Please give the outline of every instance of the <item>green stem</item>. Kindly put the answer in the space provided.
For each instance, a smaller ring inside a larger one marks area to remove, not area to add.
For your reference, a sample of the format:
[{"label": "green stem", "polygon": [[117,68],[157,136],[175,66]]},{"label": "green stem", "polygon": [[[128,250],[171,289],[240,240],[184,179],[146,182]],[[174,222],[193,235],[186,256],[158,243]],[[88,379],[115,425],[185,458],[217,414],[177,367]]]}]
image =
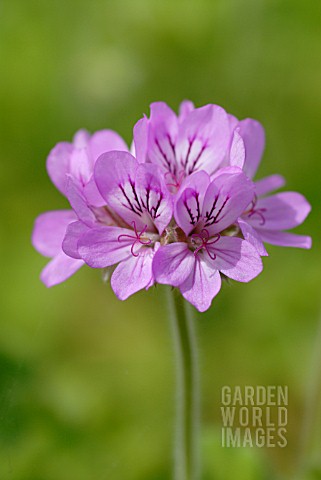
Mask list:
[{"label": "green stem", "polygon": [[177,403],[176,406],[176,429],[174,467],[174,480],[197,480],[199,477],[198,446],[199,428],[199,391],[198,362],[194,321],[192,310],[177,290],[168,289],[168,298],[173,335],[176,360]]}]

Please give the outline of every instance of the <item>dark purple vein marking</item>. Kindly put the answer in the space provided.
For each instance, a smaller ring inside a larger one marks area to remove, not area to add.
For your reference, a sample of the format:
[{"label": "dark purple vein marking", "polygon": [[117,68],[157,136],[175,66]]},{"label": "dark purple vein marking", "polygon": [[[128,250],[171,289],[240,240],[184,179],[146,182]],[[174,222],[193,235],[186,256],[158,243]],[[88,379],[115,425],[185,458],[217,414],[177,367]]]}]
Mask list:
[{"label": "dark purple vein marking", "polygon": [[190,218],[190,224],[195,225],[199,221],[201,214],[200,209],[199,198],[199,194],[198,192],[194,192],[193,196],[195,200],[196,206],[196,216],[194,212],[193,214],[192,208],[188,205],[187,200],[184,200],[183,203],[187,211]]},{"label": "dark purple vein marking", "polygon": [[145,210],[150,214],[153,219],[159,218],[160,213],[158,213],[163,197],[162,192],[157,192],[158,198],[155,205],[150,205],[151,201],[151,186],[146,186],[146,193],[145,198],[141,196],[139,197],[136,190],[134,182],[130,178],[129,181],[131,187],[131,191],[133,198],[129,198],[132,196],[127,194],[123,185],[120,184],[118,185],[127,203],[123,202],[120,204],[137,215],[142,216]]},{"label": "dark purple vein marking", "polygon": [[[164,161],[164,165],[168,170],[176,175],[176,164],[175,160],[174,163],[169,159],[164,151],[160,145],[159,141],[155,136],[155,143],[160,153],[162,158]],[[173,150],[174,156],[175,159],[175,151],[173,145],[171,141],[168,142]],[[169,139],[169,136],[166,137]]]},{"label": "dark purple vein marking", "polygon": [[218,196],[216,196],[212,207],[210,212],[206,212],[205,216],[206,220],[205,227],[208,226],[212,225],[216,223],[224,217],[224,214],[220,219],[219,217],[227,203],[229,199],[229,196],[227,196],[219,209],[215,215],[214,214],[214,213],[218,198]]}]

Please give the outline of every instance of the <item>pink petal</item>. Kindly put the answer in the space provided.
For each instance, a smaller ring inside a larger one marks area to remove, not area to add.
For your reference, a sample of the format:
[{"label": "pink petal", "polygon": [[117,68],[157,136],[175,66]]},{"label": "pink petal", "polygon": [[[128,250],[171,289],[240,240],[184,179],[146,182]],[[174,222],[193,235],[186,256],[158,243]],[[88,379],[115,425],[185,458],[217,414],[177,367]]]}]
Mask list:
[{"label": "pink petal", "polygon": [[128,151],[128,147],[125,142],[120,135],[118,135],[115,131],[106,129],[95,132],[91,137],[89,141],[89,148],[94,164],[99,156],[106,152],[115,150],[120,151]]},{"label": "pink petal", "polygon": [[81,260],[75,259],[68,256],[61,250],[46,266],[43,270],[40,277],[42,281],[47,287],[51,287],[60,283],[66,280],[75,273],[78,269],[84,265],[84,262]]},{"label": "pink petal", "polygon": [[257,276],[262,271],[263,267],[261,259],[256,249],[248,242],[239,238],[235,237],[222,236],[216,243],[208,246],[208,250],[210,251],[212,257],[216,254],[216,260],[211,260],[209,256],[207,256],[208,262],[210,262],[214,268],[231,278],[240,282],[248,282]]},{"label": "pink petal", "polygon": [[[143,210],[147,211],[160,234],[161,235],[171,220],[173,211],[173,203],[172,198],[163,180],[163,177],[157,169],[153,165],[147,164],[140,164],[137,169],[135,183],[139,200]],[[144,213],[142,217],[144,219]]]},{"label": "pink petal", "polygon": [[240,227],[245,240],[252,244],[256,249],[260,256],[268,256],[268,254],[264,246],[261,235],[249,224],[245,221],[239,218],[238,223]]},{"label": "pink petal", "polygon": [[67,185],[66,175],[70,173],[70,157],[73,150],[72,144],[65,142],[59,143],[51,150],[47,159],[47,171],[50,178],[53,183],[60,192],[64,195],[66,194],[66,183]]},{"label": "pink petal", "polygon": [[186,279],[184,283],[180,285],[180,290],[185,299],[195,306],[200,312],[203,312],[209,308],[213,299],[217,294],[221,287],[221,278],[219,272],[216,270],[209,264],[201,258],[198,257],[194,263],[194,267],[188,278]]},{"label": "pink petal", "polygon": [[73,178],[69,176],[68,180],[67,191],[67,197],[73,209],[81,221],[90,227],[96,223],[96,218],[93,212],[90,208],[81,188]]},{"label": "pink petal", "polygon": [[188,249],[187,244],[178,242],[179,243],[173,243],[165,246],[161,246],[154,256],[153,267],[153,272],[157,282],[163,284],[168,284],[174,286],[178,286],[184,282],[192,270],[195,262],[195,258],[192,252]]},{"label": "pink petal", "polygon": [[91,135],[90,134],[86,129],[81,129],[76,132],[73,138],[73,142],[72,143],[74,148],[79,149],[86,148],[88,145],[90,138]]},{"label": "pink petal", "polygon": [[93,173],[93,166],[91,158],[89,155],[87,147],[82,148],[74,148],[70,156],[70,173],[83,187],[89,181]]},{"label": "pink petal", "polygon": [[262,125],[258,122],[252,119],[245,119],[239,122],[240,134],[243,139],[245,146],[246,157],[244,167],[244,172],[251,178],[253,178],[257,170],[261,160],[263,153],[265,145],[265,133]]},{"label": "pink petal", "polygon": [[218,169],[214,174],[210,176],[211,180],[213,180],[219,177],[224,174],[225,175],[229,174],[230,175],[244,173],[240,167],[228,165],[225,165],[225,166]]},{"label": "pink petal", "polygon": [[133,132],[135,152],[135,157],[139,163],[145,163],[147,160],[148,138],[149,121],[145,115],[135,124]]},{"label": "pink petal", "polygon": [[254,181],[255,187],[255,191],[257,196],[262,196],[267,194],[273,191],[277,190],[281,188],[285,185],[285,180],[283,176],[275,174],[264,178],[255,182]]},{"label": "pink petal", "polygon": [[232,132],[233,132],[236,127],[238,126],[239,122],[239,120],[234,115],[228,114],[228,119],[231,133]]},{"label": "pink petal", "polygon": [[195,107],[192,101],[186,100],[185,100],[180,104],[179,109],[179,118],[178,116],[179,122],[183,122],[190,112],[192,112],[195,108]]},{"label": "pink petal", "polygon": [[175,149],[178,165],[182,165],[186,173],[190,175],[193,171],[200,170],[204,170],[211,175],[218,167],[225,157],[230,141],[230,132],[227,114],[222,108],[216,105],[209,105],[193,110],[180,125],[179,132]]},{"label": "pink petal", "polygon": [[196,225],[200,219],[201,215],[204,197],[208,186],[210,182],[210,177],[205,171],[198,171],[186,178],[177,196],[177,199],[175,203],[175,219],[180,228],[181,228],[187,236]]},{"label": "pink petal", "polygon": [[82,235],[90,230],[88,226],[79,221],[75,221],[77,222],[70,223],[67,228],[65,236],[62,243],[62,248],[66,255],[73,258],[81,258],[78,252],[78,242]]},{"label": "pink petal", "polygon": [[[128,213],[129,209],[125,198],[120,187],[129,183],[129,180],[134,180],[136,175],[138,164],[134,157],[130,153],[113,151],[102,154],[97,161],[95,166],[94,175],[96,184],[100,193],[108,205],[116,211],[121,216],[128,217]],[[130,214],[129,223],[133,220]]]},{"label": "pink petal", "polygon": [[76,220],[76,216],[72,210],[62,210],[58,211],[53,211],[44,213],[37,217],[32,234],[32,243],[35,249],[44,256],[53,257],[57,255],[61,250],[62,242],[68,225]]},{"label": "pink petal", "polygon": [[201,170],[202,171],[192,173],[192,174],[188,176],[184,179],[178,192],[177,193],[177,199],[181,193],[186,189],[189,188],[193,189],[198,192],[203,201],[206,192],[206,188],[207,188],[210,182],[210,177],[205,171]]},{"label": "pink petal", "polygon": [[[81,236],[78,242],[78,251],[82,259],[92,268],[104,268],[115,264],[132,256],[131,250],[134,240],[131,238],[125,237],[128,236],[132,236],[133,232],[127,229],[116,227],[102,227],[91,228],[88,232]],[[121,238],[118,238],[122,235],[127,235]]]},{"label": "pink petal", "polygon": [[98,189],[93,176],[92,176],[85,186],[84,186],[82,191],[87,203],[91,206],[100,207],[106,205],[106,202],[101,195]]},{"label": "pink petal", "polygon": [[177,167],[175,151],[175,145],[177,137],[178,127],[178,119],[174,112],[163,102],[156,102],[151,104],[150,108],[151,112],[150,116],[148,132],[148,144],[147,153],[148,161],[160,167],[163,171],[167,172],[169,171],[176,175],[177,171]]},{"label": "pink petal", "polygon": [[154,253],[152,248],[142,247],[139,252],[138,257],[131,256],[131,257],[119,263],[111,277],[111,285],[114,292],[120,300],[125,300],[133,294],[144,288],[150,287],[154,283],[153,279],[152,266],[153,257]]},{"label": "pink petal", "polygon": [[245,158],[245,149],[244,142],[239,132],[238,128],[234,130],[230,150],[230,155],[229,153],[230,159],[230,165],[238,167],[242,169],[244,164]]},{"label": "pink petal", "polygon": [[158,231],[161,233],[170,221],[172,214],[172,201],[169,193],[156,167],[148,164],[139,164],[129,153],[121,152],[110,152],[101,156],[96,163],[95,174],[96,183],[101,193],[106,200],[108,206],[112,208],[123,220],[129,224],[135,222],[137,229],[140,230],[147,226],[148,231],[155,232],[157,227]]},{"label": "pink petal", "polygon": [[286,232],[274,231],[263,230],[259,230],[259,233],[263,241],[264,241],[273,245],[288,247],[294,247],[299,248],[310,249],[312,245],[312,241],[311,237]]}]

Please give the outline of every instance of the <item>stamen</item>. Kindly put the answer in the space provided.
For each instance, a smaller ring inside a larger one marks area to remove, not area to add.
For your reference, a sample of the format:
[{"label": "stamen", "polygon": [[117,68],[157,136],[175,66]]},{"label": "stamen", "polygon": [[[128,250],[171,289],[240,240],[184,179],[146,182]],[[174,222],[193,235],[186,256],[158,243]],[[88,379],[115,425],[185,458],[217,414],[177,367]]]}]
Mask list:
[{"label": "stamen", "polygon": [[262,208],[260,209],[254,210],[249,213],[248,215],[249,217],[253,217],[255,215],[259,216],[260,220],[260,225],[262,226],[264,225],[266,221],[264,216],[262,212],[265,212],[266,210],[266,208]]},{"label": "stamen", "polygon": [[255,193],[252,201],[250,205],[251,205],[250,211],[254,210],[258,200],[258,198],[256,194]]},{"label": "stamen", "polygon": [[134,248],[138,242],[142,245],[150,245],[152,242],[152,240],[147,238],[142,238],[142,234],[143,236],[145,234],[147,229],[147,225],[145,225],[141,232],[138,232],[135,221],[131,222],[133,226],[135,235],[126,234],[122,234],[118,236],[118,241],[122,241],[124,239],[132,239],[134,240],[131,247],[131,253],[134,257],[138,257],[140,255],[137,253],[135,253]]},{"label": "stamen", "polygon": [[217,242],[220,238],[220,234],[216,234],[213,236],[211,241],[209,241],[210,237],[209,233],[207,229],[202,229],[200,233],[192,234],[191,237],[195,244],[197,243],[193,240],[195,239],[199,239],[202,243],[196,248],[194,252],[194,256],[196,256],[198,252],[204,248],[211,259],[214,260],[216,259],[216,254],[214,253],[212,254],[209,250],[208,246],[217,243]]},{"label": "stamen", "polygon": [[256,215],[260,218],[260,225],[262,226],[265,224],[266,220],[263,214],[268,209],[264,208],[259,208],[257,209],[255,208],[257,203],[258,199],[257,195],[254,195],[252,202],[251,202],[249,210],[248,210],[244,213],[250,218]]}]

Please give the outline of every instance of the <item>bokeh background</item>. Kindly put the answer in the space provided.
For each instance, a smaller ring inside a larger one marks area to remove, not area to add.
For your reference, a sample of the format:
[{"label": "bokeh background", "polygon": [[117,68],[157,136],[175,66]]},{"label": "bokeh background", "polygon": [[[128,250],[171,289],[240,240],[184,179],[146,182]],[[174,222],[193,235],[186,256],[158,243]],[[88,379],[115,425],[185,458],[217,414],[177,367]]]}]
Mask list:
[{"label": "bokeh background", "polygon": [[[294,479],[300,452],[304,452],[302,479],[321,479],[320,355],[321,341],[317,336],[320,313],[320,186],[321,170],[320,125],[321,121],[320,2],[295,0],[141,0],[89,1],[2,0],[0,6],[1,223],[0,422],[0,478],[6,480],[165,480],[171,478],[174,401],[174,374],[172,346],[164,301],[164,289],[159,287],[139,294],[121,304],[101,280],[100,272],[84,268],[62,285],[47,290],[39,281],[39,274],[47,261],[31,248],[30,239],[34,218],[43,211],[68,207],[65,200],[48,180],[45,168],[46,155],[58,141],[69,140],[81,126],[91,131],[113,127],[130,143],[133,125],[153,100],[165,100],[176,110],[182,99],[191,99],[199,106],[210,102],[219,104],[240,118],[254,117],[266,127],[267,147],[259,175],[278,172],[286,176],[289,189],[302,191],[313,205],[313,213],[297,232],[311,234],[315,243],[311,251],[269,247],[270,257],[264,260],[264,273],[248,285],[225,285],[208,312],[197,316],[202,380],[202,434],[203,480],[233,480]],[[223,449],[220,444],[220,394],[222,385],[289,385],[288,447],[282,449]]]}]

